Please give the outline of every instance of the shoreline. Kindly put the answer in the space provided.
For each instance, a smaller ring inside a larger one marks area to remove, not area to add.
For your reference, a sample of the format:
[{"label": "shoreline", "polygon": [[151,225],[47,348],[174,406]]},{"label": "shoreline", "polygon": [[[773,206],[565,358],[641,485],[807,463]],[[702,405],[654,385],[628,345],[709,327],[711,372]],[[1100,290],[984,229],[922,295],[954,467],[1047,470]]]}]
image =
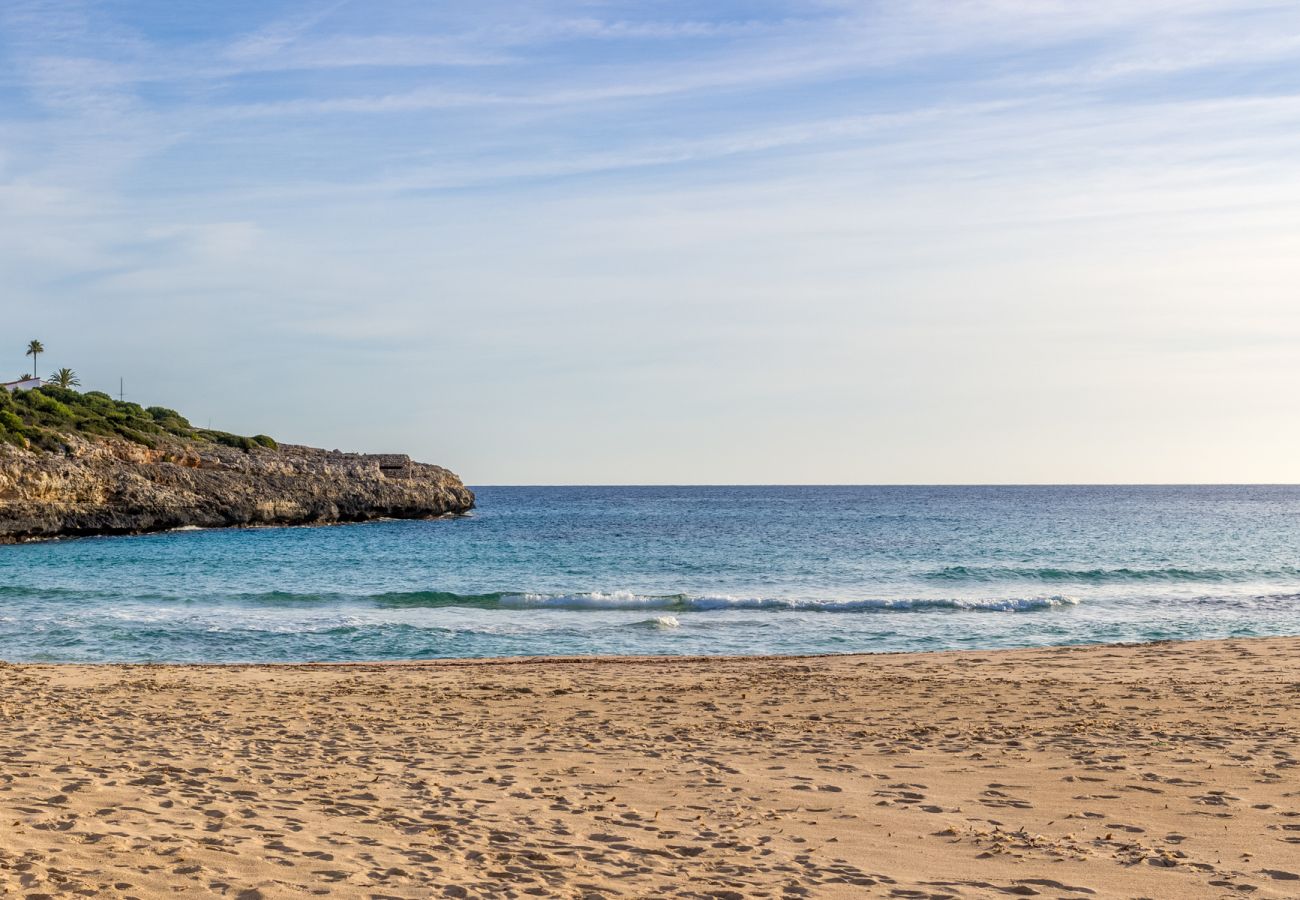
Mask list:
[{"label": "shoreline", "polygon": [[4,664],[0,672],[0,892],[55,896],[83,892],[125,897],[337,898],[512,897],[907,897],[1296,897],[1300,882],[1300,636],[1046,648],[780,657],[574,657],[327,664]]},{"label": "shoreline", "polygon": [[146,538],[174,534],[279,530],[280,529],[319,529],[398,522],[436,521],[474,517],[474,507],[464,510],[412,516],[376,516],[350,520],[322,521],[246,523],[225,525],[197,525],[189,524],[154,528],[80,533],[67,533],[14,537],[0,535],[0,547],[16,547],[108,539]]},{"label": "shoreline", "polygon": [[409,668],[431,668],[525,666],[598,666],[666,662],[694,664],[831,660],[867,660],[911,656],[924,658],[973,654],[1014,654],[1018,653],[1084,651],[1106,648],[1139,648],[1165,646],[1197,646],[1217,643],[1286,640],[1300,640],[1300,635],[1263,635],[1225,638],[1159,639],[1148,641],[1105,642],[1074,644],[1051,644],[1015,647],[913,650],[852,651],[843,653],[690,655],[654,654],[627,655],[605,654],[556,656],[446,657],[382,660],[309,661],[297,662],[273,661],[199,662],[160,661],[156,662],[107,661],[103,662],[19,661],[0,659],[0,667],[104,668],[131,667],[158,669],[252,669]]}]

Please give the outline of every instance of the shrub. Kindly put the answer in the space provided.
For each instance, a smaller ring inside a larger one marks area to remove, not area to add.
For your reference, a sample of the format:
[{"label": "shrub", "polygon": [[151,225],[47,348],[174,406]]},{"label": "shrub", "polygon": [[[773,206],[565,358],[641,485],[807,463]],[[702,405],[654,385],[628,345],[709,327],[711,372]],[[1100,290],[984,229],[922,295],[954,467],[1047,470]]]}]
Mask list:
[{"label": "shrub", "polygon": [[252,438],[219,431],[203,430],[197,433],[202,438],[223,445],[249,451],[258,445]]},{"label": "shrub", "polygon": [[187,436],[193,432],[193,428],[190,422],[175,410],[155,406],[149,407],[146,411],[159,428],[169,433]]},{"label": "shrub", "polygon": [[185,439],[212,442],[249,451],[258,447],[277,450],[277,442],[265,435],[250,437],[196,428],[177,411],[163,407],[144,408],[140,404],[115,400],[108,394],[98,391],[84,393],[46,384],[40,388],[12,393],[0,390],[0,441],[57,452],[67,446],[61,435],[78,434],[87,437],[117,437],[154,448],[162,436],[171,435]]},{"label": "shrub", "polygon": [[11,443],[25,444],[25,430],[24,423],[12,410],[0,410],[0,427],[6,434],[7,440]]}]

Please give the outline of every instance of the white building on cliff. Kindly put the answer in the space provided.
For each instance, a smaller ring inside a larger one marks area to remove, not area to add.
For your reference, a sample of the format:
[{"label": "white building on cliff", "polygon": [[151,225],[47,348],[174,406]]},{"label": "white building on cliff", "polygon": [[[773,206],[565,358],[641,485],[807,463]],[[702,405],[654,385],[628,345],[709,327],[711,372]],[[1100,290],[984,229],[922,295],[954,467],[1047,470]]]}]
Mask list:
[{"label": "white building on cliff", "polygon": [[21,390],[28,390],[43,386],[43,380],[38,377],[33,377],[5,383],[0,383],[0,387],[10,392]]}]

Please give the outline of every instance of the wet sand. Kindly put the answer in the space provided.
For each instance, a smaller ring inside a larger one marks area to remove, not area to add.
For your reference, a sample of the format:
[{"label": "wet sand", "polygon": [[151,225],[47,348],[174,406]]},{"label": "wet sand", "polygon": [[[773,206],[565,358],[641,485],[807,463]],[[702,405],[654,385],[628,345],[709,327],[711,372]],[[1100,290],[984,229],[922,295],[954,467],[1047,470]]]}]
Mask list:
[{"label": "wet sand", "polygon": [[0,884],[5,896],[222,897],[652,897],[1300,897],[1300,638],[1069,649],[788,659],[520,661],[359,666],[0,666]]}]

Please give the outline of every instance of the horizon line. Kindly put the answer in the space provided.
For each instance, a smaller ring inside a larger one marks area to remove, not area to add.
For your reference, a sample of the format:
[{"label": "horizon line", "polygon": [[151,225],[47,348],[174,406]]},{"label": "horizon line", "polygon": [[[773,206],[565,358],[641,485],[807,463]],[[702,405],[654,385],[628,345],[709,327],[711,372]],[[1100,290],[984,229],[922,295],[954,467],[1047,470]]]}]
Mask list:
[{"label": "horizon line", "polygon": [[1046,488],[1083,487],[1300,487],[1300,482],[983,482],[936,482],[932,483],[914,482],[865,483],[849,482],[730,483],[631,482],[627,483],[464,483],[471,488],[668,488],[720,488],[727,487],[742,488],[840,487],[884,488],[899,487],[932,488],[945,487],[968,488],[1008,487],[1042,487]]}]

